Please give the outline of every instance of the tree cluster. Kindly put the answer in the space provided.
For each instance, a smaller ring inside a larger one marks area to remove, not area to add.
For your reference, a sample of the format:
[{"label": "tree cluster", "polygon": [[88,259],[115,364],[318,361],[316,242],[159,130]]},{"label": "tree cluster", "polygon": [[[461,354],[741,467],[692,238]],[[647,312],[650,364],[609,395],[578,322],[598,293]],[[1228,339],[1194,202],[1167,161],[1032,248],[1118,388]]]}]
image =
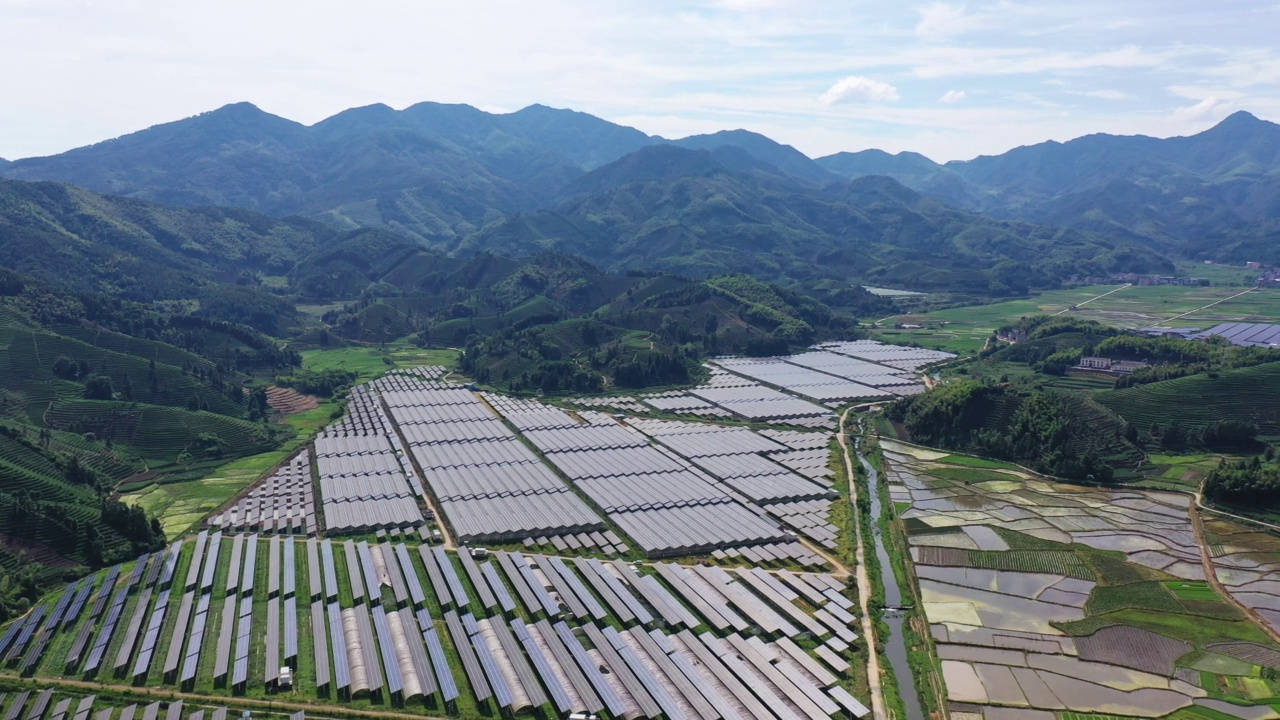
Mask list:
[{"label": "tree cluster", "polygon": [[1263,506],[1273,506],[1280,502],[1280,464],[1275,463],[1273,454],[1271,458],[1255,457],[1246,460],[1224,461],[1207,475],[1203,487],[1204,496],[1211,501],[1256,507]]},{"label": "tree cluster", "polygon": [[1035,389],[1020,389],[966,380],[946,384],[921,395],[900,399],[889,408],[890,417],[902,423],[913,439],[927,444],[1015,461],[1039,471],[1067,478],[1105,482],[1113,479],[1115,468],[1107,458],[1128,443],[1114,428],[1098,422],[1098,417],[1076,399],[1061,393]]}]

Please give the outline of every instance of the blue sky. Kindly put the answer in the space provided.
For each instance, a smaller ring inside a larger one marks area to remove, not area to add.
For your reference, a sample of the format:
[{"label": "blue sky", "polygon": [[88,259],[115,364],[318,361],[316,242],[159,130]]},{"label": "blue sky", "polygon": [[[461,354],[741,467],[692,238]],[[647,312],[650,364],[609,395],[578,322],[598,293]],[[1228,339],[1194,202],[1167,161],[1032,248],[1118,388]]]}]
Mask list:
[{"label": "blue sky", "polygon": [[736,127],[759,131],[813,156],[869,148],[918,151],[941,161],[998,153],[1015,146],[1100,132],[1164,136],[1197,133],[1238,109],[1280,121],[1280,2],[1162,0],[1158,2],[820,2],[815,0],[577,1],[312,0],[308,3],[232,0],[199,3],[147,0],[0,0],[0,158],[51,154],[246,99],[271,112],[309,124],[349,107],[381,102],[400,108],[422,100],[465,103],[500,113],[536,103],[577,109],[669,138]]}]

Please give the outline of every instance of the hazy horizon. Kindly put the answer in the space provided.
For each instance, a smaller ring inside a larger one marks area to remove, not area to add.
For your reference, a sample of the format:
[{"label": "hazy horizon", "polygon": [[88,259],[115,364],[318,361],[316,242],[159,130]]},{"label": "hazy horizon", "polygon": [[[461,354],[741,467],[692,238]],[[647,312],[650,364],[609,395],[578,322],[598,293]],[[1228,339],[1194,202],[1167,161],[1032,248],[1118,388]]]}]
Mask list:
[{"label": "hazy horizon", "polygon": [[[231,105],[246,103],[253,105],[263,112],[309,127],[316,125],[344,112],[363,107],[382,105],[391,107],[385,103],[372,103],[369,105],[346,108],[334,114],[310,123],[304,123],[298,120],[273,113],[255,103],[248,101],[240,101],[240,103],[232,103],[200,113],[182,118],[176,118],[172,120],[159,123],[132,131],[123,135],[110,138],[104,138],[79,146],[48,154],[44,156],[28,156],[28,158],[8,157],[0,156],[9,161],[15,161],[25,159],[55,155],[82,147],[86,147],[104,142],[108,142],[133,133],[138,132],[158,126],[193,118],[205,113],[214,112],[225,108]],[[965,162],[984,155],[997,155],[1001,152],[989,153],[985,153],[971,157],[967,157],[944,159],[934,158],[925,153],[909,149],[904,149],[896,151],[890,151],[879,148],[869,147],[844,150],[838,150],[831,154],[842,152],[858,152],[868,150],[883,150],[892,154],[907,153],[917,153],[925,156],[937,163],[942,164],[949,162]],[[484,112],[501,115],[514,114],[535,105],[540,105],[551,107],[545,103],[533,103],[532,105],[513,110],[499,112],[481,110]],[[1185,135],[1191,135],[1209,129],[1219,123],[1226,118],[1218,118],[1201,129],[1194,132],[1185,133]],[[679,140],[687,136],[674,136],[668,137],[660,136],[654,133],[645,133],[652,136],[661,137],[666,140]],[[402,111],[419,103],[412,103],[402,107],[392,107],[391,109],[398,112]],[[720,130],[727,131],[744,130],[754,132],[751,128],[739,128],[727,127]],[[812,159],[816,159],[825,155],[816,155],[804,153]],[[552,108],[559,110],[567,110],[576,111],[576,108]],[[471,107],[475,107],[464,103],[449,103],[453,105],[465,105]],[[1007,148],[1006,151],[1026,146],[1024,145]],[[1175,135],[1168,135],[1166,136],[1152,136],[1162,138],[1175,137]],[[1252,113],[1246,109],[1240,109],[1243,111],[1257,116],[1256,113]],[[1061,142],[1068,142],[1076,138],[1067,138]],[[1053,139],[1045,138],[1047,139],[1037,142],[1046,142]],[[434,102],[435,101],[426,100],[420,103]],[[609,118],[606,117],[601,119],[612,122]],[[643,132],[643,128],[635,128]],[[781,142],[777,138],[770,138]],[[1266,118],[1259,118],[1263,120],[1269,120]],[[1142,133],[1136,133],[1136,135],[1142,135]],[[1031,145],[1038,143],[1027,143]],[[801,148],[796,148],[802,152]]]},{"label": "hazy horizon", "polygon": [[0,79],[0,157],[12,159],[54,154],[242,101],[309,125],[342,110],[381,102],[398,109],[427,99],[505,113],[534,103],[577,110],[669,138],[740,128],[757,131],[813,157],[868,148],[919,152],[940,162],[1003,152],[1014,147],[1102,132],[1162,137],[1195,134],[1241,108],[1264,118],[1280,116],[1280,58],[1270,29],[1280,25],[1280,5],[1246,3],[1212,6],[1189,2],[1087,2],[1048,7],[992,3],[927,2],[892,8],[805,0],[664,0],[639,6],[608,0],[588,6],[556,0],[530,5],[484,1],[446,9],[390,0],[356,8],[330,1],[312,4],[302,11],[235,0],[209,6],[179,6],[148,0],[102,5],[79,0],[1,0],[0,59],[16,71]]}]

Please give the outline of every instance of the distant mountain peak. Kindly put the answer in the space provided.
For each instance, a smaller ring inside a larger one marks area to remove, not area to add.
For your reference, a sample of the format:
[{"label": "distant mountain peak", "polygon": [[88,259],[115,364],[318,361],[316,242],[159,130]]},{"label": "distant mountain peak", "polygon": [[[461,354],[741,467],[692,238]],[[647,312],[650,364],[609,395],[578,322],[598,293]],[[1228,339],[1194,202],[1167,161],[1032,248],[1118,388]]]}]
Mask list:
[{"label": "distant mountain peak", "polygon": [[733,129],[709,134],[695,135],[672,141],[677,146],[694,149],[715,150],[722,147],[733,146],[745,151],[759,161],[775,167],[788,175],[818,185],[824,185],[841,180],[840,176],[823,168],[792,146],[780,143],[766,136],[744,129]]},{"label": "distant mountain peak", "polygon": [[570,109],[553,107],[540,103],[534,103],[518,110],[510,114],[517,115],[548,114],[563,114],[586,115],[587,113]]},{"label": "distant mountain peak", "polygon": [[[251,102],[244,101],[225,105],[217,109],[196,115],[185,119],[163,124],[155,127],[162,128],[180,128],[187,123],[193,123],[199,125],[223,127],[248,127],[300,129],[304,126],[297,122],[265,111]],[[141,134],[133,132],[134,136]]]},{"label": "distant mountain peak", "polygon": [[1280,127],[1275,123],[1263,120],[1244,110],[1240,110],[1231,114],[1209,129],[1204,131],[1200,135],[1211,137],[1218,136],[1231,136],[1241,138],[1246,138],[1259,133],[1270,134]]},{"label": "distant mountain peak", "polygon": [[426,112],[444,112],[448,111],[476,115],[487,115],[489,114],[471,105],[463,103],[443,103],[432,101],[423,101],[414,104],[406,108],[402,112],[406,114],[410,114]]},{"label": "distant mountain peak", "polygon": [[348,131],[360,129],[366,129],[371,126],[392,123],[402,114],[384,103],[377,103],[369,105],[347,109],[318,122],[312,127],[319,129],[331,131],[336,130]]},{"label": "distant mountain peak", "polygon": [[1248,111],[1242,110],[1238,110],[1225,118],[1217,124],[1219,126],[1249,123],[1255,123],[1264,122]]},{"label": "distant mountain peak", "polygon": [[843,177],[852,178],[875,175],[880,175],[901,178],[907,177],[922,178],[936,173],[942,168],[928,158],[918,153],[905,151],[896,154],[873,148],[854,152],[842,152],[816,159],[818,165]]},{"label": "distant mountain peak", "polygon": [[264,114],[266,113],[253,103],[249,101],[238,101],[240,102],[229,103],[221,107],[209,112],[214,113],[241,113]]},{"label": "distant mountain peak", "polygon": [[230,120],[236,122],[281,122],[296,125],[294,121],[266,112],[251,102],[243,101],[228,104],[214,110],[198,114],[189,119],[209,119]]}]

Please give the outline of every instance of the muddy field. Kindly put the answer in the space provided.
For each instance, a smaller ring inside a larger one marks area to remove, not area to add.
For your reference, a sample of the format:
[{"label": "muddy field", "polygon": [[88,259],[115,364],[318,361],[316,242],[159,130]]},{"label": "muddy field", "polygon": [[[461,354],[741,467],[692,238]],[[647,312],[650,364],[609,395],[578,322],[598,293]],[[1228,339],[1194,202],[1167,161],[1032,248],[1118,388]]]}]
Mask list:
[{"label": "muddy field", "polygon": [[[887,480],[908,539],[923,608],[935,641],[953,717],[985,719],[1054,717],[1069,713],[1161,718],[1193,707],[1212,707],[1224,697],[1242,703],[1278,694],[1273,682],[1262,678],[1262,667],[1280,656],[1266,632],[1206,583],[1204,559],[1189,512],[1190,495],[1139,490],[1086,488],[1054,482],[1010,469],[961,467],[937,452],[882,440]],[[1280,622],[1280,584],[1263,578],[1276,576],[1271,563],[1280,563],[1280,539],[1219,524],[1213,525],[1215,573],[1236,599],[1263,614],[1274,609]],[[1266,705],[1246,710],[1260,718],[1280,716]]]}]

